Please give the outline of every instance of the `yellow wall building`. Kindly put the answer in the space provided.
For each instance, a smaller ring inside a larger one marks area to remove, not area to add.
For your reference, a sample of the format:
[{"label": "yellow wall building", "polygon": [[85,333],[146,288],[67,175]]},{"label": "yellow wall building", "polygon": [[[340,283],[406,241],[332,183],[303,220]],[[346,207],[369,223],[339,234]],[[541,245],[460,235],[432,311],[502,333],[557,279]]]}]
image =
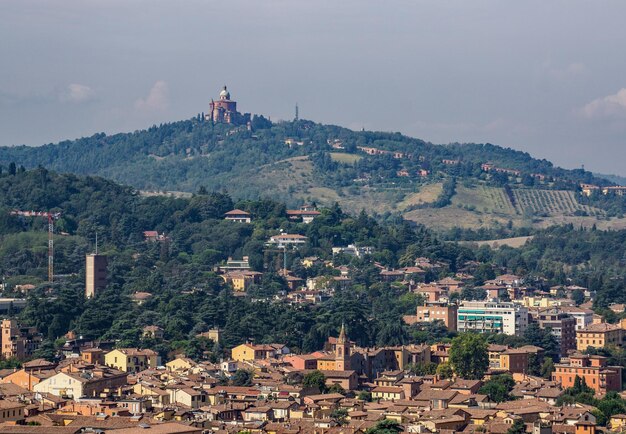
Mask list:
[{"label": "yellow wall building", "polygon": [[130,373],[134,373],[142,371],[149,368],[156,368],[160,363],[160,358],[157,353],[151,350],[147,349],[142,350],[134,348],[121,348],[111,351],[105,355],[105,365]]}]

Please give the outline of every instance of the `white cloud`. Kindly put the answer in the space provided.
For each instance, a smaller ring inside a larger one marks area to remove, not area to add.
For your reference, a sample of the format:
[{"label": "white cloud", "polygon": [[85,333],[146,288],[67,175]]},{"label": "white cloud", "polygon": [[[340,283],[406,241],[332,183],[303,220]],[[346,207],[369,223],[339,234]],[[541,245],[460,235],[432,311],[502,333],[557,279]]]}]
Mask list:
[{"label": "white cloud", "polygon": [[615,119],[626,118],[626,88],[622,88],[617,93],[596,99],[588,103],[581,109],[579,111],[581,115],[589,119],[602,119],[600,118]]},{"label": "white cloud", "polygon": [[141,98],[135,101],[135,109],[142,111],[163,111],[167,110],[169,106],[168,89],[167,83],[165,81],[159,80],[153,86],[145,98]]},{"label": "white cloud", "polygon": [[86,85],[76,83],[72,83],[60,94],[59,98],[61,102],[80,103],[91,101],[95,97],[95,93],[92,88]]}]

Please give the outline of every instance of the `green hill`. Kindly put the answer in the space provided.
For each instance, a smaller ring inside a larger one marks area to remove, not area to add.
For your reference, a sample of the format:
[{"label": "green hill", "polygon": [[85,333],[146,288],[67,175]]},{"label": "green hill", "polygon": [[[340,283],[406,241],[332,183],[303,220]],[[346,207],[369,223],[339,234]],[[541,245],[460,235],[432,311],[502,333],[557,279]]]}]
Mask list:
[{"label": "green hill", "polygon": [[408,219],[444,227],[457,226],[489,226],[495,224],[549,224],[556,219],[583,224],[623,212],[622,203],[615,207],[615,200],[579,203],[578,185],[585,182],[608,186],[611,182],[586,171],[562,169],[545,160],[534,159],[529,154],[489,144],[459,144],[437,145],[396,133],[358,131],[306,121],[272,123],[261,116],[254,116],[250,128],[209,123],[198,118],[154,126],[146,130],[112,135],[98,134],[84,138],[36,147],[0,147],[0,163],[7,171],[12,162],[27,168],[41,166],[62,172],[101,176],[133,187],[147,194],[170,192],[195,192],[201,187],[215,191],[227,191],[236,199],[268,197],[285,202],[292,206],[311,201],[327,205],[337,201],[348,211],[366,210],[378,214],[402,214]]}]

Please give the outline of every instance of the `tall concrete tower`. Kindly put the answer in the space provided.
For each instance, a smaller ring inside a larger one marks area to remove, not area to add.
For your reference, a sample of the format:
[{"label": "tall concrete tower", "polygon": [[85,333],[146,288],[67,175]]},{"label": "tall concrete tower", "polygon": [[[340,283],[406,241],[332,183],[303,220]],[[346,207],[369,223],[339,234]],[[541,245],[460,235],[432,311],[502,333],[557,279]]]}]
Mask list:
[{"label": "tall concrete tower", "polygon": [[107,283],[107,266],[108,264],[106,256],[95,253],[86,255],[86,275],[85,298],[91,298],[95,296],[97,290],[100,290],[106,287]]}]

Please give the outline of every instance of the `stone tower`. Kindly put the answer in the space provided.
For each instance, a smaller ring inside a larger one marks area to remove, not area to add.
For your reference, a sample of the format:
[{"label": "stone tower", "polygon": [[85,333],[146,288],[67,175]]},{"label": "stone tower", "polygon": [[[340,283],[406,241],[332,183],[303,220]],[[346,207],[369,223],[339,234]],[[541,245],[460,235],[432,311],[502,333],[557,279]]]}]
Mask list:
[{"label": "stone tower", "polygon": [[337,340],[335,353],[335,368],[339,371],[343,371],[350,370],[350,344],[349,340],[346,335],[345,329],[345,325],[342,323],[341,331]]}]

